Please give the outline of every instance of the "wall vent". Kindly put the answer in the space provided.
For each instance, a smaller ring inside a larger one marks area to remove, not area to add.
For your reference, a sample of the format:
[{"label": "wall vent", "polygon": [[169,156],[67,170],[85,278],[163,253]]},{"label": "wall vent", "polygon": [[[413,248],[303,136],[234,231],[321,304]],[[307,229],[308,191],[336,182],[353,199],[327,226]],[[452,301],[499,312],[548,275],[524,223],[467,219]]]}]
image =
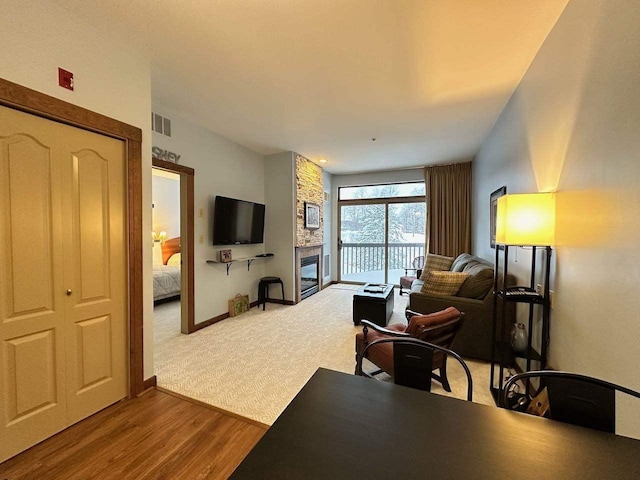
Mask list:
[{"label": "wall vent", "polygon": [[152,131],[166,136],[171,138],[171,120],[158,114],[152,112]]},{"label": "wall vent", "polygon": [[323,272],[322,273],[324,277],[330,276],[331,275],[330,266],[330,255],[328,254],[324,256]]}]

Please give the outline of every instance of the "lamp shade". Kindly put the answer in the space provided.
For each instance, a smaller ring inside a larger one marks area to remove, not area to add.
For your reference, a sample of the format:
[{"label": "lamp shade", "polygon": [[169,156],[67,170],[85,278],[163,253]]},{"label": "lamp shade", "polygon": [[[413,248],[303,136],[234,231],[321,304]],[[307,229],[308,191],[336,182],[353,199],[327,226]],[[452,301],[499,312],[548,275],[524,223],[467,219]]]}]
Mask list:
[{"label": "lamp shade", "polygon": [[496,242],[506,245],[549,246],[554,244],[555,238],[555,193],[533,193],[531,194],[512,194],[499,197],[497,204],[496,227]]},{"label": "lamp shade", "polygon": [[155,242],[164,242],[167,238],[168,236],[166,231],[162,231],[158,234],[157,235],[155,231],[152,232],[152,237]]}]

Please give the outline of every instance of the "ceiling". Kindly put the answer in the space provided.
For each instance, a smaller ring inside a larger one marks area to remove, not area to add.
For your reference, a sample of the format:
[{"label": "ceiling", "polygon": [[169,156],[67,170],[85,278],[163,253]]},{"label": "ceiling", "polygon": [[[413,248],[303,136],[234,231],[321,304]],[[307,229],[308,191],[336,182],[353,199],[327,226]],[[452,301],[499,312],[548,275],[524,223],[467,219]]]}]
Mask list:
[{"label": "ceiling", "polygon": [[337,174],[405,168],[470,160],[477,152],[568,0],[135,0],[55,0],[64,8],[114,35],[151,61],[153,103],[264,155],[292,150],[314,161],[324,158],[323,168]]}]

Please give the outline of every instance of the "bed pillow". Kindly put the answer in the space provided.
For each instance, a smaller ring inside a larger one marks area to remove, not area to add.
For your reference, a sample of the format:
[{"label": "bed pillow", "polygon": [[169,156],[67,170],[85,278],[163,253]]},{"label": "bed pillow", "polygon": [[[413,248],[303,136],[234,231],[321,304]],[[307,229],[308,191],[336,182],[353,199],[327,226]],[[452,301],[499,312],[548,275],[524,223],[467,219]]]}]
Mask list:
[{"label": "bed pillow", "polygon": [[460,288],[469,276],[469,273],[442,271],[429,271],[426,276],[421,291],[423,293],[440,296],[453,296],[457,294]]},{"label": "bed pillow", "polygon": [[180,266],[181,264],[181,254],[179,253],[175,253],[168,259],[167,264],[169,266]]}]

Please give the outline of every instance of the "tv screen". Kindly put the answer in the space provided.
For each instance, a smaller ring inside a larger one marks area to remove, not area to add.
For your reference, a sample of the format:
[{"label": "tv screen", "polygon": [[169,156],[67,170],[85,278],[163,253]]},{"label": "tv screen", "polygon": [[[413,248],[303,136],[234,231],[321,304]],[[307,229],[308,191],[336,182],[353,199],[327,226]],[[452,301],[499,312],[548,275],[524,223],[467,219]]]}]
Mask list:
[{"label": "tv screen", "polygon": [[215,200],[213,226],[213,245],[250,244],[263,243],[265,210],[265,205],[221,196],[216,196]]}]

